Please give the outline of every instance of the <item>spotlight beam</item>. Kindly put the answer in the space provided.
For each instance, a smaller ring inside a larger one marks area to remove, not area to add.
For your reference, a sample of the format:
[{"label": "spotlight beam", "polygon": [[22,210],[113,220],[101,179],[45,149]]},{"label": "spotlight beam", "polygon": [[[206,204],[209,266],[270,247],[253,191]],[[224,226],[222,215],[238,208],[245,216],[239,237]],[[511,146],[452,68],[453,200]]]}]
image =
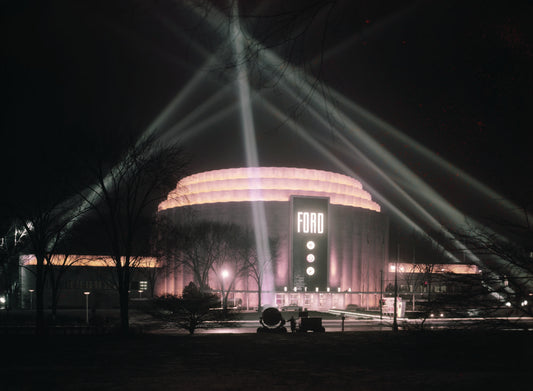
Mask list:
[{"label": "spotlight beam", "polygon": [[[352,169],[339,159],[319,141],[313,137],[301,126],[296,123],[292,119],[285,123],[293,132],[299,136],[322,155],[339,167],[343,172],[347,173],[353,177],[357,177],[357,175]],[[436,229],[441,230],[443,229],[439,222],[435,219],[423,208],[407,194],[395,183],[378,167],[369,159],[365,156],[356,148],[350,145],[354,152],[361,156],[361,158],[385,180],[400,193],[410,200],[433,224]],[[369,188],[380,200],[385,205],[403,221],[417,231],[422,233],[429,237],[437,246],[442,247],[435,239],[416,223],[401,211],[385,197],[375,190],[369,184],[365,183],[365,188]],[[265,107],[276,117],[280,119],[284,119],[286,115],[266,100]],[[445,250],[446,255],[455,262],[461,262],[453,254]],[[449,231],[445,231],[450,235]]]},{"label": "spotlight beam", "polygon": [[[250,91],[246,66],[241,60],[245,50],[242,33],[240,29],[238,17],[238,5],[236,1],[233,9],[235,14],[231,26],[232,36],[234,43],[234,49],[235,61],[237,65],[237,81],[239,97],[241,118],[241,124],[245,150],[247,167],[255,167],[259,166],[259,161],[252,108],[251,103]],[[263,291],[270,292],[274,292],[274,286],[272,266],[269,261],[271,258],[271,251],[269,246],[267,221],[263,202],[251,202],[252,212],[256,245],[261,270],[266,270],[265,277],[265,281],[263,281]],[[266,302],[271,302],[273,298],[269,297]],[[261,186],[251,186],[251,188],[261,188]]]},{"label": "spotlight beam", "polygon": [[[518,206],[464,171],[422,145],[394,127],[353,102],[337,91],[332,90],[332,94],[335,99],[370,122],[383,131],[410,149],[414,153],[422,156],[430,161],[449,174],[454,176],[470,188],[472,187],[484,195],[486,199],[491,200],[503,207],[506,210],[517,212]],[[524,216],[515,214],[515,217],[519,217],[523,218]]]},{"label": "spotlight beam", "polygon": [[[386,167],[399,174],[405,181],[414,180],[416,185],[413,189],[418,196],[431,201],[436,202],[437,210],[442,212],[456,222],[459,222],[460,213],[452,206],[443,199],[430,187],[421,180],[412,172],[402,164],[397,166],[394,164],[400,161],[383,148],[371,138],[359,127],[349,119],[348,123],[362,135],[355,141],[366,141],[366,145],[374,159],[368,158],[370,160],[381,159],[386,160]],[[302,91],[302,85],[308,89],[312,86],[305,79],[301,78],[296,79],[294,76],[296,73],[293,67],[287,65],[286,70],[283,74],[283,79],[288,80],[292,79],[301,84],[296,86],[297,91]],[[267,49],[259,50],[260,59],[264,57],[266,59],[265,64],[272,69],[281,61],[277,56]],[[312,91],[307,95],[310,99],[311,103],[317,105],[317,98],[312,96]],[[249,37],[250,44],[262,46],[258,43]],[[343,122],[347,120],[348,116],[341,116]],[[428,194],[432,196],[437,195],[436,199],[432,197],[428,198]],[[207,22],[213,23],[211,16]],[[337,116],[341,110],[336,110]],[[355,137],[352,131],[351,137]]]}]

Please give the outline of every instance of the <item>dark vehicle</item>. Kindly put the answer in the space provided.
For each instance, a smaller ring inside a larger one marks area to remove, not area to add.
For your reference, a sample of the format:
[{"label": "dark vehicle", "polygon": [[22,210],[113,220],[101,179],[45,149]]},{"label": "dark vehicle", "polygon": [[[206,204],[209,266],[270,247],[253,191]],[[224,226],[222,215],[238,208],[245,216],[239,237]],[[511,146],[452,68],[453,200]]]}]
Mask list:
[{"label": "dark vehicle", "polygon": [[288,331],[284,326],[286,322],[283,318],[279,310],[273,307],[269,307],[264,310],[260,319],[261,327],[257,328],[257,333],[285,333]]},{"label": "dark vehicle", "polygon": [[309,331],[318,332],[325,332],[325,328],[322,325],[322,318],[318,317],[302,317],[300,320],[299,328],[296,330],[299,332],[305,332]]},{"label": "dark vehicle", "polygon": [[296,304],[292,304],[285,306],[281,307],[281,310],[284,311],[302,311],[302,307]]}]

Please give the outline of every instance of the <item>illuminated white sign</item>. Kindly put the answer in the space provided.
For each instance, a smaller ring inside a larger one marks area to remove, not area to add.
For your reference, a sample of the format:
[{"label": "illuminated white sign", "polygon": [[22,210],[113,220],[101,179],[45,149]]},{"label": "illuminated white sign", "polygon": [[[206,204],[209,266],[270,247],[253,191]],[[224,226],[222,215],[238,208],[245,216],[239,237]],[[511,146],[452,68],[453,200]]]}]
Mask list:
[{"label": "illuminated white sign", "polygon": [[305,286],[312,287],[319,287],[321,291],[325,291],[328,284],[328,278],[329,248],[328,244],[329,220],[329,199],[325,197],[291,196],[290,218],[291,230],[292,252],[291,256],[292,268],[292,276],[293,286],[297,286],[300,291],[304,291]]},{"label": "illuminated white sign", "polygon": [[299,211],[297,214],[297,232],[299,233],[324,234],[324,213],[316,212],[306,212]]}]

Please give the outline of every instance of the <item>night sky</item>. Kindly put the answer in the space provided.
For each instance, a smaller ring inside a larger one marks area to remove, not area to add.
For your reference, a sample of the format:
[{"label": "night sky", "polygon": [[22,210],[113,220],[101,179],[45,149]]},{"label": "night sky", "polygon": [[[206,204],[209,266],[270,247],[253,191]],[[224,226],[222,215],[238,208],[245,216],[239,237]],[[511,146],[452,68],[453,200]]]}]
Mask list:
[{"label": "night sky", "polygon": [[[375,190],[374,198],[395,203],[396,193],[359,157],[351,155],[334,129],[340,125],[330,118],[330,127],[318,124],[308,111],[311,100],[342,111],[387,151],[464,214],[481,216],[494,210],[492,204],[448,172],[436,169],[396,138],[358,116],[347,112],[333,94],[339,93],[462,170],[520,206],[530,205],[533,192],[530,125],[533,79],[533,4],[529,1],[490,3],[479,1],[340,1],[248,2],[241,9],[241,26],[247,37],[261,42],[280,59],[277,75],[265,71],[260,52],[251,52],[246,64],[253,97],[253,110],[260,165],[283,165],[344,171],[289,129],[288,122],[298,123],[355,173],[369,189]],[[229,11],[224,2],[196,2],[193,8],[180,1],[5,1],[1,2],[2,90],[1,151],[4,206],[17,199],[17,190],[39,191],[47,187],[45,179],[63,170],[74,176],[73,165],[61,158],[65,152],[87,144],[94,135],[124,129],[136,135],[153,126],[164,140],[181,140],[191,157],[190,172],[245,165],[238,96],[228,23],[220,16]],[[288,95],[286,76],[292,72],[300,77],[306,74],[315,87],[311,95],[302,94],[298,100]],[[153,123],[165,106],[196,77],[200,80],[164,121]],[[179,130],[171,128],[207,102],[209,108]],[[419,202],[438,220],[447,220],[427,199]],[[193,126],[226,108],[228,112],[196,131]],[[413,184],[388,173],[389,178],[408,191]],[[268,105],[274,105],[281,115],[274,116]],[[400,201],[397,205],[409,215],[408,208]],[[354,132],[349,122],[342,131]],[[207,62],[214,53],[219,62]],[[368,157],[377,163],[379,153]]]}]

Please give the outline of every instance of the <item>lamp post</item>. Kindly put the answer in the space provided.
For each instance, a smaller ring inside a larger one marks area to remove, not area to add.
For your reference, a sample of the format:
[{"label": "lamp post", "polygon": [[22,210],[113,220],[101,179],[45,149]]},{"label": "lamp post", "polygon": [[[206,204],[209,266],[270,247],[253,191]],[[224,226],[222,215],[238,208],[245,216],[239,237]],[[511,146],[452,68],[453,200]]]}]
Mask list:
[{"label": "lamp post", "polygon": [[379,304],[380,312],[380,322],[382,321],[383,311],[383,269],[381,269],[380,272],[380,300]]},{"label": "lamp post", "polygon": [[394,280],[394,308],[392,330],[397,333],[398,329],[397,316],[398,316],[397,311],[397,297],[398,293],[397,278],[398,265],[399,251],[399,244],[397,250],[397,255],[395,264],[395,268],[394,273],[395,271]]},{"label": "lamp post", "polygon": [[83,294],[85,295],[86,299],[86,323],[89,324],[89,318],[88,303],[88,299],[91,292],[89,291],[84,291]]},{"label": "lamp post", "polygon": [[29,289],[30,297],[30,310],[32,310],[33,304],[33,297],[34,289]]}]

